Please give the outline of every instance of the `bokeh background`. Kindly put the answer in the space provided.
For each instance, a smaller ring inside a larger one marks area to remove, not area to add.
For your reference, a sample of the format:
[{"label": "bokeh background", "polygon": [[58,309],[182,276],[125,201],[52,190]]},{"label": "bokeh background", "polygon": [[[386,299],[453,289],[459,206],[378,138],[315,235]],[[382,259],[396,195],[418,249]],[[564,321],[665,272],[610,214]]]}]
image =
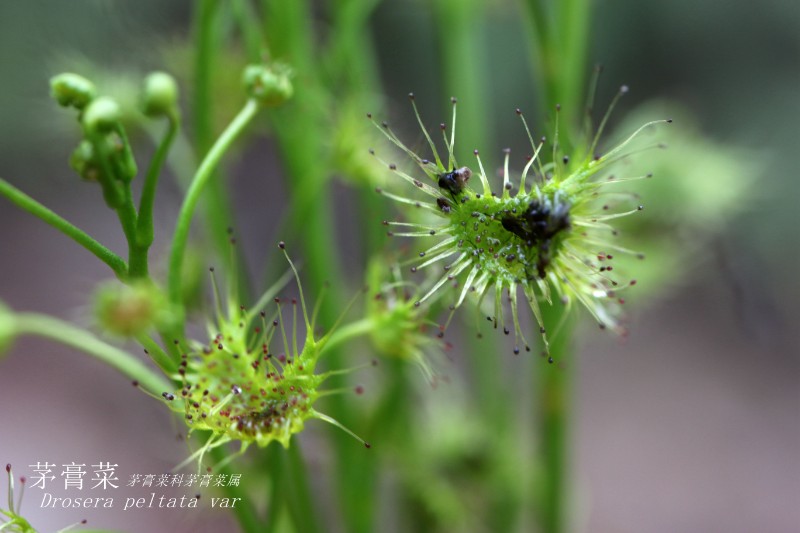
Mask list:
[{"label": "bokeh background", "polygon": [[[750,184],[710,226],[711,235],[698,246],[691,233],[679,235],[689,253],[670,265],[671,281],[635,306],[630,338],[623,342],[589,328],[581,335],[579,361],[568,370],[576,373],[576,418],[572,434],[578,523],[584,532],[800,532],[800,277],[800,230],[798,226],[800,118],[800,4],[779,0],[760,2],[706,0],[655,2],[600,0],[594,3],[590,60],[605,65],[597,99],[603,104],[622,82],[632,89],[615,115],[616,124],[639,105],[654,99],[677,102],[710,151],[696,150],[683,164],[692,169],[729,154],[738,188],[744,172]],[[192,3],[171,0],[40,2],[13,0],[0,3],[0,175],[115,249],[125,249],[111,212],[99,208],[98,191],[79,180],[65,165],[77,134],[70,119],[48,99],[47,79],[55,72],[86,63],[133,72],[165,67],[164,50],[186,47]],[[34,461],[93,463],[102,460],[123,463],[128,472],[165,472],[186,456],[186,446],[174,437],[178,431],[161,405],[146,399],[115,372],[78,354],[37,339],[21,339],[0,363],[0,461],[12,463],[20,474]],[[49,227],[0,199],[0,298],[14,309],[42,311],[90,326],[89,295],[96,281],[109,277],[105,267]],[[455,36],[424,0],[384,0],[370,20],[389,116],[409,118],[404,96],[411,89],[434,116],[458,74],[439,63],[437,49]],[[488,152],[520,141],[513,107],[532,109],[532,123],[543,119],[519,4],[504,0],[487,1],[481,25],[471,35],[489,67],[480,109],[487,123]],[[266,139],[235,159],[233,192],[241,237],[257,271],[262,265],[257,249],[279,239],[274,230],[285,204],[273,147]],[[220,511],[140,512],[133,516],[107,511],[40,510],[36,488],[26,495],[25,514],[45,532],[88,516],[94,527],[117,527],[127,531],[222,531],[231,520]],[[156,254],[162,254],[178,208],[178,187],[168,182],[161,186]],[[728,188],[724,169],[695,184],[706,196],[692,201],[709,209]],[[674,135],[680,142],[681,122],[676,120]],[[319,25],[324,25],[325,6],[321,4]],[[347,242],[345,212],[342,241]]]}]

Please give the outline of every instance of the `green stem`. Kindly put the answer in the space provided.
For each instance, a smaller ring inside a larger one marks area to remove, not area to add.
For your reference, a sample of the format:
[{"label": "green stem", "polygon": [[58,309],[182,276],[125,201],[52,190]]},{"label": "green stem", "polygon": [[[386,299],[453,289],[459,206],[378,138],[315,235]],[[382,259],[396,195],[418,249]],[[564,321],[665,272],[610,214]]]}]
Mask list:
[{"label": "green stem", "polygon": [[373,331],[375,324],[372,319],[366,318],[342,326],[335,330],[328,339],[320,351],[320,356],[327,351],[335,348],[341,344],[359,336],[366,335]]},{"label": "green stem", "polygon": [[264,46],[260,25],[257,14],[248,0],[234,0],[232,3],[233,14],[240,29],[247,54],[248,60],[255,63],[259,62]]},{"label": "green stem", "polygon": [[533,56],[542,80],[544,100],[548,111],[552,113],[557,103],[561,105],[559,124],[560,128],[559,143],[566,151],[570,151],[573,143],[578,136],[574,129],[580,125],[584,110],[582,102],[587,71],[586,62],[590,30],[591,4],[590,0],[565,0],[546,7],[541,0],[527,0],[528,14],[536,44]]},{"label": "green stem", "polygon": [[542,91],[544,103],[549,111],[556,103],[558,72],[559,65],[556,60],[556,54],[553,48],[554,43],[552,27],[553,21],[547,8],[542,4],[542,0],[527,0],[525,3],[528,9],[528,18],[532,28],[532,37],[536,44],[533,50],[534,61],[542,80]]},{"label": "green stem", "polygon": [[178,133],[179,127],[179,120],[176,113],[168,117],[168,131],[159,144],[147,172],[140,198],[136,231],[136,241],[139,246],[149,249],[154,239],[153,210],[158,180],[170,149]]},{"label": "green stem", "polygon": [[[102,169],[99,178],[107,204],[116,212],[128,245],[128,278],[148,278],[148,262],[146,250],[143,252],[137,244],[136,238],[137,213],[133,202],[130,184],[130,180],[136,172],[135,163],[130,166],[124,166],[118,162],[114,163],[115,157],[104,133],[98,132],[87,132],[87,138],[92,142]],[[123,147],[124,153],[129,154],[130,147],[123,128],[119,126],[116,131],[120,138]]]},{"label": "green stem", "polygon": [[140,361],[126,352],[112,345],[105,343],[90,333],[69,323],[53,317],[34,313],[21,313],[13,316],[13,323],[14,331],[18,334],[27,334],[45,337],[84,352],[96,358],[102,362],[118,370],[124,375],[132,380],[138,381],[139,385],[154,394],[174,389],[172,384],[151,370]]},{"label": "green stem", "polygon": [[436,27],[448,29],[438,34],[439,63],[442,74],[442,83],[447,98],[458,97],[456,158],[462,161],[474,160],[471,155],[475,149],[495,149],[487,146],[487,140],[492,138],[487,112],[490,108],[486,101],[486,81],[485,37],[482,31],[485,14],[484,2],[472,0],[437,0],[433,3]]},{"label": "green stem", "polygon": [[91,237],[87,234],[21,191],[6,181],[0,178],[0,193],[19,207],[47,223],[78,243],[110,267],[120,280],[126,280],[128,273],[128,267],[124,260]]},{"label": "green stem", "polygon": [[590,22],[592,10],[592,2],[588,0],[564,0],[560,6],[561,11],[559,16],[560,30],[560,38],[559,46],[562,51],[560,56],[564,62],[558,94],[566,107],[563,111],[563,115],[566,131],[580,126],[582,117],[585,111],[583,106],[586,90],[588,45],[590,33]]},{"label": "green stem", "polygon": [[137,337],[137,341],[146,349],[149,356],[161,369],[166,375],[173,375],[177,369],[177,361],[166,352],[152,339],[146,335],[141,335]]},{"label": "green stem", "polygon": [[[243,486],[229,485],[225,485],[221,489],[225,496],[231,498],[241,498],[234,508],[234,512],[243,533],[263,533],[263,525],[256,511],[254,503]],[[222,447],[216,447],[209,452],[215,463],[220,463],[226,459],[229,452]],[[217,473],[226,474],[231,475],[233,472],[230,465],[224,465]],[[248,480],[243,475],[243,482],[247,484]]]},{"label": "green stem", "polygon": [[261,474],[265,476],[269,472],[270,487],[269,501],[267,507],[267,518],[266,522],[262,527],[262,533],[274,533],[279,530],[280,519],[284,509],[285,500],[284,493],[285,489],[284,484],[284,471],[283,464],[285,453],[276,446],[270,446],[265,451],[263,458],[257,465]]},{"label": "green stem", "polygon": [[137,242],[137,213],[133,202],[131,190],[129,183],[125,183],[123,187],[123,202],[116,210],[119,219],[128,244],[129,256],[128,254],[129,272],[130,279],[145,279],[149,277],[148,257],[147,256],[148,247],[142,247]]},{"label": "green stem", "polygon": [[[591,4],[588,0],[567,0],[547,6],[542,0],[527,0],[529,15],[537,42],[538,63],[548,109],[552,111],[556,104],[561,104],[562,108],[559,124],[559,139],[555,139],[562,147],[562,151],[569,152],[579,137],[580,118],[584,112],[581,101],[584,87]],[[543,473],[540,507],[543,533],[560,533],[569,529],[569,425],[571,413],[571,377],[575,370],[572,360],[571,345],[573,327],[570,317],[552,341],[550,347],[551,356],[559,365],[543,369],[540,376],[535,376],[541,383],[537,405],[540,410],[541,449]],[[567,310],[561,305],[543,307],[545,327],[552,332]]]},{"label": "green stem", "polygon": [[300,448],[299,442],[295,441],[286,451],[287,459],[284,463],[286,470],[285,482],[287,486],[286,495],[287,507],[297,530],[306,533],[311,533],[322,531],[316,518],[316,509],[312,498],[305,466]]},{"label": "green stem", "polygon": [[214,30],[214,24],[219,5],[218,0],[199,0],[195,11],[194,32],[194,41],[196,53],[193,72],[194,76],[193,85],[192,116],[195,142],[198,154],[202,156],[211,146],[213,133],[212,122],[212,110],[213,104],[211,84],[212,78],[214,53],[216,42]]},{"label": "green stem", "polygon": [[[491,448],[491,455],[485,459],[491,467],[484,482],[491,488],[486,519],[491,531],[514,531],[513,525],[522,511],[524,502],[514,496],[515,484],[513,478],[510,482],[507,472],[508,455],[514,451],[516,442],[514,411],[509,408],[509,393],[502,374],[498,370],[498,362],[495,356],[508,348],[503,346],[499,336],[493,330],[481,340],[463,343],[468,358],[475,392],[474,397],[476,402],[473,408],[486,424],[491,424],[491,431],[495,435],[496,445]],[[516,479],[528,470],[517,466],[514,472]]]},{"label": "green stem", "polygon": [[199,199],[214,170],[235,139],[255,116],[260,108],[256,100],[250,99],[243,108],[217,140],[201,163],[186,194],[179,214],[171,248],[168,279],[169,294],[173,303],[180,304],[182,298],[181,289],[182,267],[192,219]]},{"label": "green stem", "polygon": [[[549,365],[543,369],[537,369],[537,374],[534,378],[540,381],[537,402],[540,415],[541,452],[543,472],[540,508],[542,521],[542,532],[547,533],[561,533],[569,530],[569,488],[568,484],[570,451],[569,444],[569,428],[571,415],[571,378],[575,370],[572,361],[572,341],[573,327],[572,320],[568,316],[557,336],[551,340],[550,355],[557,364]],[[543,311],[546,327],[553,332],[567,310],[562,305],[557,304],[553,306],[544,306]]]},{"label": "green stem", "polygon": [[413,394],[406,371],[408,362],[393,358],[381,363],[386,369],[387,380],[381,399],[371,418],[370,432],[376,435],[380,435],[383,440],[398,448],[411,451],[415,444],[409,412],[405,407],[409,397]]},{"label": "green stem", "polygon": [[[329,190],[330,156],[326,142],[328,127],[325,110],[338,105],[331,88],[343,88],[342,94],[351,94],[355,91],[369,92],[369,79],[345,79],[360,69],[369,46],[351,46],[341,32],[353,30],[368,17],[360,15],[369,11],[366,6],[371,2],[340,2],[335,7],[334,28],[330,33],[330,48],[326,47],[324,61],[318,59],[316,46],[317,33],[312,23],[311,1],[262,0],[268,48],[274,57],[289,59],[303,85],[289,104],[271,113],[288,177],[287,181],[292,198],[299,198],[298,208],[289,214],[289,231],[301,231],[300,243],[303,247],[307,278],[312,292],[319,292],[327,280],[345,280],[341,266],[341,251],[334,232],[336,225],[332,223],[332,195]],[[339,501],[345,530],[356,533],[374,530],[375,497],[374,466],[367,461],[362,447],[354,446],[350,437],[332,434],[335,457],[334,490]],[[346,300],[341,282],[333,284],[320,311],[319,324],[330,327],[335,321]],[[327,399],[329,413],[346,426],[355,424],[356,420],[348,399],[343,395],[333,395]],[[341,368],[346,365],[343,350],[328,348],[327,361],[330,368]],[[344,376],[331,376],[331,388],[345,387],[347,382]],[[320,63],[334,65],[329,80],[321,74]],[[347,16],[337,8],[354,9]],[[329,55],[341,53],[337,59]],[[361,35],[368,35],[362,28]]]},{"label": "green stem", "polygon": [[[195,45],[192,114],[194,126],[194,144],[198,157],[205,157],[214,142],[213,121],[215,106],[215,100],[213,96],[213,84],[218,55],[222,42],[219,22],[225,3],[218,0],[199,0],[194,25],[194,39]],[[234,249],[239,261],[235,263],[231,261],[229,228],[234,227],[234,217],[229,194],[221,173],[213,172],[206,187],[210,192],[204,195],[202,201],[203,220],[205,224],[205,229],[219,257],[231,272],[236,267],[239,284],[237,288],[239,299],[244,300],[248,294],[248,280],[241,248]]]}]

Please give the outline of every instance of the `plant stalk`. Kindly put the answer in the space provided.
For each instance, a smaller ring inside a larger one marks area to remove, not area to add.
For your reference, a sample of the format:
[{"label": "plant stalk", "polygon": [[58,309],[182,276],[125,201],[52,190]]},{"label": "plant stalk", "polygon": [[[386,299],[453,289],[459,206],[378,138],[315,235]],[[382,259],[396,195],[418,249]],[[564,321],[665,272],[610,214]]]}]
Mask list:
[{"label": "plant stalk", "polygon": [[182,297],[181,284],[183,260],[186,249],[192,219],[198,202],[205,187],[209,182],[214,171],[222,158],[233,142],[255,116],[260,108],[256,100],[249,99],[243,108],[217,140],[201,163],[186,194],[179,213],[170,253],[168,284],[170,298],[173,303],[180,304]]},{"label": "plant stalk", "polygon": [[0,193],[22,209],[39,218],[64,234],[86,249],[111,268],[118,278],[124,281],[128,275],[128,267],[124,260],[84,232],[6,181],[0,178]]},{"label": "plant stalk", "polygon": [[151,370],[140,361],[126,352],[112,345],[105,343],[90,333],[69,323],[50,316],[33,313],[21,313],[13,316],[13,329],[19,334],[30,334],[50,339],[88,354],[117,370],[130,379],[138,382],[141,387],[156,395],[173,389],[172,384],[161,376]]}]

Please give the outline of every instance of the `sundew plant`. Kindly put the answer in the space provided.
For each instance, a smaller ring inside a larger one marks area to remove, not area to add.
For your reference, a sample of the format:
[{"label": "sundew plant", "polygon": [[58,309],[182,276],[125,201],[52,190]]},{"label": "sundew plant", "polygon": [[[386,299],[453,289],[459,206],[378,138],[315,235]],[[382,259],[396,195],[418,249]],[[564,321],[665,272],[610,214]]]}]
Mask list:
[{"label": "sundew plant", "polygon": [[[173,415],[189,447],[172,472],[249,474],[240,486],[208,487],[202,496],[238,498],[239,505],[227,510],[242,531],[539,531],[557,533],[576,530],[569,454],[574,341],[582,323],[600,326],[592,335],[626,336],[626,307],[639,305],[640,276],[651,281],[650,295],[665,276],[647,276],[650,250],[667,251],[668,243],[655,237],[637,187],[663,178],[646,167],[655,153],[665,169],[663,136],[681,124],[654,113],[633,125],[625,121],[624,84],[607,102],[597,102],[598,87],[621,86],[589,64],[590,3],[582,0],[555,3],[529,0],[521,4],[534,79],[530,97],[507,107],[518,123],[514,133],[490,136],[482,108],[499,107],[484,74],[479,42],[468,37],[490,3],[435,0],[421,8],[446,31],[437,51],[446,96],[428,97],[433,81],[421,76],[407,81],[411,105],[394,105],[372,42],[369,23],[381,0],[346,0],[316,4],[305,0],[199,0],[193,4],[193,25],[188,42],[165,39],[154,48],[159,71],[144,73],[123,61],[106,68],[65,53],[51,74],[49,120],[68,126],[75,149],[62,157],[92,207],[115,218],[126,245],[117,251],[34,198],[23,175],[0,176],[0,202],[30,214],[30,224],[47,224],[108,267],[108,277],[93,288],[76,323],[0,303],[0,351],[21,357],[12,347],[20,336],[40,336],[108,364],[141,391],[141,402],[156,402]],[[234,156],[247,162],[246,174],[281,186],[261,204],[259,214],[282,217],[256,247],[242,245],[238,236],[255,230],[238,224]],[[0,531],[35,531],[36,521],[11,494],[0,515]],[[450,117],[441,123],[429,109],[448,101]],[[252,163],[246,154],[266,152],[276,161]],[[252,276],[252,257],[264,262],[263,274]],[[160,226],[156,213],[173,213],[174,222]],[[165,186],[181,191],[177,201],[163,197]],[[504,367],[527,383],[505,382]],[[127,523],[107,526],[128,531]]]},{"label": "sundew plant", "polygon": [[[607,222],[643,210],[642,204],[623,211],[611,209],[622,199],[636,198],[619,191],[605,191],[608,186],[652,176],[615,177],[607,169],[626,156],[625,148],[645,129],[656,122],[646,123],[617,146],[602,154],[596,153],[598,141],[607,117],[603,120],[586,153],[571,157],[560,153],[556,128],[550,163],[543,164],[540,157],[547,138],[535,142],[521,111],[517,109],[531,145],[531,153],[517,183],[512,184],[509,169],[510,150],[506,150],[501,179],[493,191],[478,151],[474,150],[480,183],[477,192],[467,185],[474,171],[457,163],[454,154],[457,100],[453,98],[452,126],[448,137],[446,125],[440,125],[448,155],[441,158],[414,106],[432,153],[432,160],[420,157],[399,140],[385,121],[380,126],[390,141],[402,149],[434,184],[427,184],[398,169],[396,163],[387,164],[391,171],[429,196],[431,201],[424,203],[392,194],[391,198],[401,203],[434,213],[444,220],[440,223],[385,222],[389,225],[412,230],[388,233],[392,235],[423,238],[441,236],[437,242],[419,254],[421,262],[414,270],[444,261],[444,272],[417,304],[421,304],[442,287],[465,273],[458,298],[453,307],[459,307],[469,292],[475,292],[480,300],[489,292],[494,293],[494,306],[490,321],[508,335],[509,329],[503,318],[504,299],[509,300],[515,337],[529,352],[531,348],[522,331],[518,314],[518,293],[522,293],[536,319],[546,354],[549,347],[540,301],[552,306],[554,297],[567,306],[574,300],[584,305],[604,330],[607,326],[621,334],[617,306],[625,301],[617,295],[636,280],[620,284],[612,273],[614,254],[631,254],[643,259],[643,254],[633,252],[614,242],[619,233]],[[519,353],[519,342],[515,342],[514,353]],[[620,95],[628,90],[623,86]]]}]

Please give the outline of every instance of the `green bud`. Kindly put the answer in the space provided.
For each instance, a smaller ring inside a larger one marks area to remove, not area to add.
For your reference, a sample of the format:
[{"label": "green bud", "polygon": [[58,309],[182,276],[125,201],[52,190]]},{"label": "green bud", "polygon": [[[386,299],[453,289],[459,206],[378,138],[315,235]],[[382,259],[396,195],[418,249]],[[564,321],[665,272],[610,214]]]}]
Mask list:
[{"label": "green bud", "polygon": [[99,176],[100,169],[97,163],[93,146],[91,142],[87,140],[82,140],[78,146],[73,152],[70,157],[69,163],[70,167],[74,170],[84,179],[88,181],[97,181]]},{"label": "green bud", "polygon": [[162,72],[154,72],[149,74],[145,79],[141,99],[141,108],[144,114],[150,117],[168,116],[177,112],[178,90],[176,80],[169,74]]},{"label": "green bud", "polygon": [[114,177],[119,180],[128,183],[136,176],[138,169],[131,148],[126,136],[115,133],[106,136],[101,142],[105,143],[104,153],[109,154],[109,161],[112,167]]},{"label": "green bud", "polygon": [[52,98],[60,105],[66,107],[74,107],[79,110],[84,109],[96,96],[96,90],[94,84],[90,81],[82,76],[72,73],[63,73],[53,77],[50,81],[51,93]]},{"label": "green bud", "polygon": [[152,327],[168,326],[172,323],[173,315],[166,297],[156,286],[148,282],[144,282],[131,285],[122,285],[115,283],[101,286],[95,297],[95,314],[101,327],[105,330],[118,335],[127,337],[145,333]]},{"label": "green bud", "polygon": [[108,132],[114,129],[118,125],[121,114],[120,108],[116,101],[109,97],[101,96],[91,101],[91,102],[85,110],[82,119],[84,127],[87,132]]},{"label": "green bud", "polygon": [[250,65],[244,70],[243,81],[249,96],[256,99],[263,105],[273,107],[283,103],[293,96],[293,86],[291,80],[292,74],[291,70],[287,65],[280,63],[274,63],[268,66],[264,65]]},{"label": "green bud", "polygon": [[13,312],[0,301],[0,355],[1,355],[10,348],[16,336]]}]

